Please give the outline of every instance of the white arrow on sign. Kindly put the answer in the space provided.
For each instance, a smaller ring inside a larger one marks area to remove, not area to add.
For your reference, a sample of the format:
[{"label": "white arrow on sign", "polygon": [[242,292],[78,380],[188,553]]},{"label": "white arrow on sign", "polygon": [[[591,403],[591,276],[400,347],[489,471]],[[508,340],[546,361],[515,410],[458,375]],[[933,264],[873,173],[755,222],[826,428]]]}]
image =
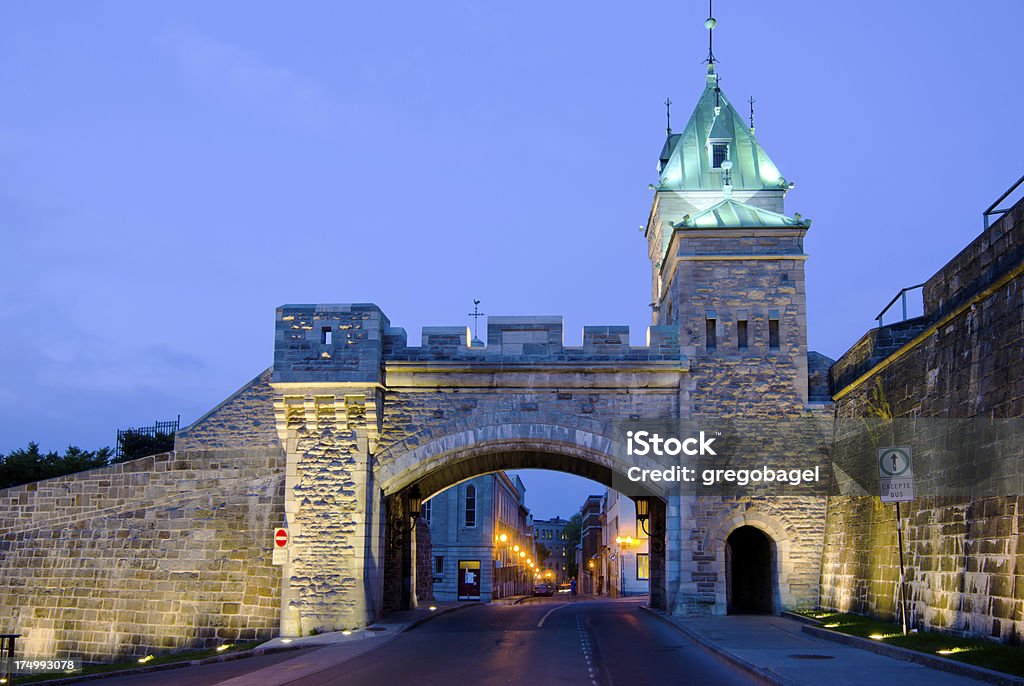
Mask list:
[{"label": "white arrow on sign", "polygon": [[878,468],[881,502],[908,502],[914,500],[914,478],[912,460],[912,450],[910,446],[891,446],[878,449]]}]

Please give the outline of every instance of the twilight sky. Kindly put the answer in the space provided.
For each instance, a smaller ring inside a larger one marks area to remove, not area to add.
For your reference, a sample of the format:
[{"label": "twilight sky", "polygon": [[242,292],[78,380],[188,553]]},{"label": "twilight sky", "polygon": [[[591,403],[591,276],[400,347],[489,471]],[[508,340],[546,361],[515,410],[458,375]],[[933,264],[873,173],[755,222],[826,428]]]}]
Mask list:
[{"label": "twilight sky", "polygon": [[[112,445],[116,429],[177,416],[189,423],[271,364],[275,305],[302,302],[375,302],[417,342],[422,325],[465,324],[475,296],[487,314],[563,314],[568,345],[579,344],[583,324],[629,324],[638,344],[649,321],[649,271],[642,234],[664,132],[664,99],[672,96],[676,129],[681,129],[703,87],[706,5],[702,2],[476,2],[303,3],[301,7],[273,2],[9,2],[0,3],[0,418],[0,453],[37,441],[46,449]],[[1020,39],[1024,4],[1018,0],[824,3],[808,0],[775,3],[719,1],[715,48],[724,92],[738,105],[755,96],[757,136],[794,188],[786,208],[815,220],[806,241],[810,347],[836,358],[873,324],[874,315],[899,288],[923,281],[981,231],[981,212],[1024,171]],[[541,482],[528,473],[529,502],[539,516],[566,515],[600,487],[563,478]]]}]

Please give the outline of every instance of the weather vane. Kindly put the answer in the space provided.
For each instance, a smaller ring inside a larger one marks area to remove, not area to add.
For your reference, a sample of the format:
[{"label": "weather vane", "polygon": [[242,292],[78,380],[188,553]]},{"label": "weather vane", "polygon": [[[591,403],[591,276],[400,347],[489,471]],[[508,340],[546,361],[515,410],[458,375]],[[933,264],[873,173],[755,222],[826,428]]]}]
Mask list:
[{"label": "weather vane", "polygon": [[482,302],[478,299],[473,299],[474,311],[466,316],[472,317],[474,321],[474,331],[473,336],[474,340],[478,339],[478,322],[479,318],[485,316],[485,313],[479,311],[479,304]]},{"label": "weather vane", "polygon": [[709,0],[709,7],[708,18],[705,22],[705,26],[709,32],[709,50],[706,62],[712,67],[717,60],[713,53],[713,30],[717,25],[717,20],[713,17],[712,6],[712,0]]},{"label": "weather vane", "polygon": [[753,134],[754,128],[754,104],[756,101],[753,96],[750,96],[749,101],[748,100],[750,106],[749,125],[750,130]]},{"label": "weather vane", "polygon": [[668,97],[665,102],[666,110],[666,114],[667,126],[666,130],[668,135],[670,136],[672,132],[671,127],[670,109],[672,102]]}]

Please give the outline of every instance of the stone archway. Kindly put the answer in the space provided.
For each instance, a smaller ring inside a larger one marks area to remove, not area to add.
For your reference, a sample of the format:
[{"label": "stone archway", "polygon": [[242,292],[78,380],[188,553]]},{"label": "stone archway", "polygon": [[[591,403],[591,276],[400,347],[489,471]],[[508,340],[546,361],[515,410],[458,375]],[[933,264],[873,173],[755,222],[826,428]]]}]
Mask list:
[{"label": "stone archway", "polygon": [[771,614],[774,607],[774,592],[773,545],[771,539],[761,530],[753,526],[745,525],[734,530],[726,539],[725,554],[727,609],[727,614]]},{"label": "stone archway", "polygon": [[[793,568],[792,555],[792,541],[784,521],[748,505],[748,509],[738,513],[733,510],[727,510],[730,515],[718,521],[716,526],[710,527],[703,548],[714,555],[709,567],[719,581],[715,595],[714,614],[726,614],[732,612],[730,587],[732,580],[730,565],[733,561],[730,540],[734,549],[742,548],[740,562],[745,556],[746,562],[761,565],[755,578],[768,584],[758,592],[762,598],[761,604],[754,603],[754,612],[780,613],[783,608],[795,605],[790,579]],[[767,575],[764,568],[764,543],[767,544],[769,559]],[[752,599],[742,598],[740,609],[749,605]],[[770,594],[770,606],[762,599]],[[733,534],[743,529],[736,539],[732,539]]]},{"label": "stone archway", "polygon": [[[626,453],[599,430],[603,428],[596,422],[580,422],[585,428],[524,421],[520,417],[501,416],[480,416],[476,425],[417,444],[414,449],[396,455],[387,450],[381,451],[375,476],[384,500],[385,522],[385,565],[380,606],[385,608],[408,607],[416,602],[408,595],[415,584],[408,581],[415,558],[415,532],[405,524],[407,495],[414,491],[421,497],[428,497],[456,484],[486,473],[520,469],[545,469],[578,475],[611,487],[615,476],[623,476],[634,463],[625,463],[618,456]],[[653,489],[644,494],[650,507],[650,604],[664,609],[667,596],[665,566],[667,508],[664,494]],[[393,533],[400,530],[410,533],[403,538]],[[400,591],[401,599],[394,597]]]}]

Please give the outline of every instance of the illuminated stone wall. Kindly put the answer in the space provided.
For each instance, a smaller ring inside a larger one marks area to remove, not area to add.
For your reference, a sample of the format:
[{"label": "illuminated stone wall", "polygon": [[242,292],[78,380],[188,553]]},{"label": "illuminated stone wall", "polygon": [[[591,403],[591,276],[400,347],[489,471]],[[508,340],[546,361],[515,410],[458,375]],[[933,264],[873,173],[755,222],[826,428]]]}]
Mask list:
[{"label": "illuminated stone wall", "polygon": [[[895,418],[952,418],[1019,419],[1024,416],[1024,317],[1024,203],[1019,203],[927,281],[924,291],[925,314],[922,318],[869,332],[831,370],[837,393],[836,420],[891,413]],[[919,474],[919,491],[934,494],[943,481],[999,484],[1001,489],[984,497],[923,497],[901,507],[906,520],[906,564],[912,615],[918,624],[1016,640],[1024,633],[1024,556],[1020,533],[1024,528],[1024,456],[1018,424],[1003,422],[999,438],[964,454],[963,462]],[[897,606],[899,569],[894,507],[881,505],[870,483],[867,495],[830,498],[822,578],[822,605],[891,618]],[[919,446],[922,464],[927,464],[928,446]]]},{"label": "illuminated stone wall", "polygon": [[284,456],[279,447],[209,451],[183,451],[144,458],[108,467],[0,491],[0,632],[20,633],[19,654],[30,658],[79,657],[89,660],[105,660],[243,640],[267,639],[276,634],[279,617],[280,570],[270,564],[270,531],[283,517]]}]

